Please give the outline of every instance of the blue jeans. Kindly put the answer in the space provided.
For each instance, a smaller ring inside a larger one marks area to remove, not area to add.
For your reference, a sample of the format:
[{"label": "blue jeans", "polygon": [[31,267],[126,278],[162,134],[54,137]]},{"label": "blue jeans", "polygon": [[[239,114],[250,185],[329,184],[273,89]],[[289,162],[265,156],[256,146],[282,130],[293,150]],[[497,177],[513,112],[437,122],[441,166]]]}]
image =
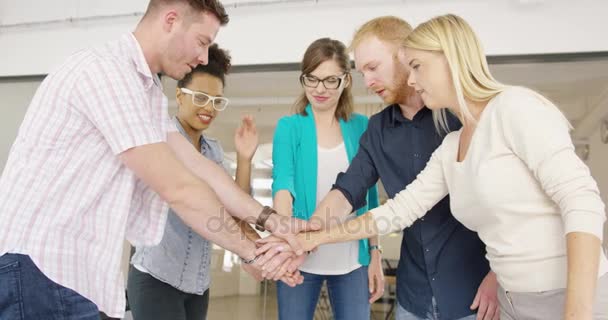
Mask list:
[{"label": "blue jeans", "polygon": [[[400,305],[397,302],[397,310],[395,316],[395,320],[439,320],[440,318],[439,310],[438,310],[435,298],[432,298],[432,305],[430,311],[429,309],[425,318],[421,318],[413,314],[406,310]],[[455,320],[476,320],[476,313],[471,315]]]},{"label": "blue jeans", "polygon": [[27,255],[15,254],[5,254],[0,257],[0,319],[20,320],[31,319],[60,320],[100,320],[99,312],[96,305],[72,290],[64,287],[50,280],[41,272]]},{"label": "blue jeans", "polygon": [[327,281],[327,285],[329,297],[335,320],[345,320],[370,319],[370,312],[368,278],[367,267],[361,267],[345,275],[321,275],[302,272],[304,279],[303,283],[293,288],[288,286],[281,282],[277,282],[277,294],[279,313],[279,319],[284,320],[312,320],[319,296],[323,281]]}]

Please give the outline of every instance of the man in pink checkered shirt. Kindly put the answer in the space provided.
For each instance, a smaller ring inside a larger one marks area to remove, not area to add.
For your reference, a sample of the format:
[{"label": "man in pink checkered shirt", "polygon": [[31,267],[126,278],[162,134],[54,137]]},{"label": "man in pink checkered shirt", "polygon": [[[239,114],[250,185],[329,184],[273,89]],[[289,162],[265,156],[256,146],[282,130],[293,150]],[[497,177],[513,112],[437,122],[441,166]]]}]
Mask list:
[{"label": "man in pink checkered shirt", "polygon": [[[204,237],[235,253],[260,271],[254,246],[235,225],[233,216],[267,230],[296,248],[300,248],[295,236],[300,231],[311,228],[308,224],[275,214],[271,208],[264,207],[242,191],[220,167],[200,154],[175,128],[168,116],[167,103],[157,74],[161,73],[179,80],[197,65],[207,63],[207,49],[215,38],[220,26],[228,23],[228,16],[218,0],[151,0],[147,10],[134,32],[101,46],[76,53],[46,77],[35,94],[20,128],[0,181],[0,319],[98,319],[98,309],[113,317],[122,317],[125,308],[124,285],[120,267],[124,238],[136,245],[153,245],[161,240],[169,205],[183,221]],[[302,280],[298,273],[285,276],[285,280],[295,285]]]}]

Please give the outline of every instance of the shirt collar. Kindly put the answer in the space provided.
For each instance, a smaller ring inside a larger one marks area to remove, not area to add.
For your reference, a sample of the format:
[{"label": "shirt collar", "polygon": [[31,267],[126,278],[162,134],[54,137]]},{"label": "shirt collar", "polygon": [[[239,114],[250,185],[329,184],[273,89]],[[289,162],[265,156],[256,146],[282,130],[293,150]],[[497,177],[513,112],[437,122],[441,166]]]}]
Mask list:
[{"label": "shirt collar", "polygon": [[[192,142],[189,135],[188,135],[180,122],[177,117],[173,117],[173,121],[176,127],[181,134],[191,143],[193,143]],[[208,144],[207,143],[206,138],[205,140],[204,134],[202,134],[200,139],[201,151],[203,150],[204,145]]]},{"label": "shirt collar", "polygon": [[431,113],[431,110],[425,106],[419,111],[416,114],[412,120],[408,119],[404,117],[398,104],[393,104],[387,107],[390,108],[389,115],[390,123],[392,127],[394,127],[400,124],[411,124],[416,123],[420,121],[426,117],[426,115]]},{"label": "shirt collar", "polygon": [[123,37],[123,40],[129,48],[132,56],[133,61],[135,65],[136,69],[144,81],[146,89],[149,89],[154,83],[162,89],[162,85],[160,79],[157,75],[152,73],[143,53],[141,46],[136,38],[133,33],[129,33]]}]

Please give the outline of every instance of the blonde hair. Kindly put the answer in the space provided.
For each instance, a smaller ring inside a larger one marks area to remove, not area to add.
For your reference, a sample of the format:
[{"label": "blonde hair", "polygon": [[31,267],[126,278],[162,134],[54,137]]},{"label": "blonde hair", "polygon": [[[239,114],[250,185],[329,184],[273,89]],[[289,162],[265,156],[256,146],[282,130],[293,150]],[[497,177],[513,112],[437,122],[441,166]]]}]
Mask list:
[{"label": "blonde hair", "polygon": [[375,35],[380,40],[400,47],[412,31],[411,25],[402,19],[394,16],[384,16],[375,18],[367,22],[356,30],[348,50],[352,52],[363,40]]},{"label": "blonde hair", "polygon": [[[435,17],[421,24],[413,30],[404,42],[405,47],[421,50],[442,52],[446,57],[451,74],[457,98],[460,115],[464,121],[476,122],[464,99],[466,98],[473,101],[487,101],[509,87],[494,79],[489,70],[486,58],[480,43],[473,30],[465,20],[458,16],[451,14]],[[445,110],[441,108],[440,112],[433,112],[436,127],[448,131]]]}]

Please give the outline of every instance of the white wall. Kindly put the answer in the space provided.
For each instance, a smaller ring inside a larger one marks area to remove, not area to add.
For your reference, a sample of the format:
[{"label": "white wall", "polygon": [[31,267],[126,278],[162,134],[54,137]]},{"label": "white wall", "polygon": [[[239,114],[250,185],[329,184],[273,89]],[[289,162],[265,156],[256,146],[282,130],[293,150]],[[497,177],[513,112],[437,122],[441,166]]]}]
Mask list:
[{"label": "white wall", "polygon": [[[608,51],[608,39],[605,35],[608,25],[605,21],[605,14],[608,10],[608,1],[602,0],[494,0],[490,1],[472,0],[412,0],[408,1],[354,0],[302,0],[302,3],[228,8],[231,18],[229,25],[220,32],[218,40],[225,47],[231,49],[235,65],[263,64],[299,61],[307,44],[318,37],[329,36],[348,42],[355,28],[367,20],[377,16],[391,14],[400,16],[415,25],[435,15],[451,12],[461,15],[468,20],[477,31],[484,44],[488,54],[493,55],[601,51]],[[50,26],[0,27],[0,46],[2,54],[0,61],[0,77],[12,75],[46,74],[51,68],[77,49],[106,40],[133,29],[139,17],[132,16],[107,20],[97,20],[75,23],[57,23]],[[116,0],[58,0],[50,1],[28,0],[0,0],[0,20],[3,25],[115,14],[120,15],[141,12],[145,9],[147,0],[126,1]]]}]

